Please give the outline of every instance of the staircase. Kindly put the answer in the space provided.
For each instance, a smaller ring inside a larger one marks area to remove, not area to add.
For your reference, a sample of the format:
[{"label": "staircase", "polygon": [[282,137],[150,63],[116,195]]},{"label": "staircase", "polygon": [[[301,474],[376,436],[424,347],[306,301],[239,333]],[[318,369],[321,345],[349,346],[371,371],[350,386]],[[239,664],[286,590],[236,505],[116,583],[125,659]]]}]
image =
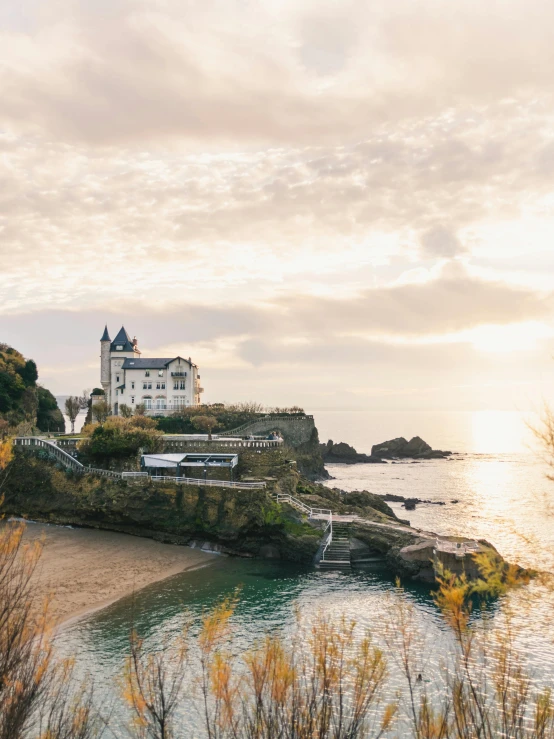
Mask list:
[{"label": "staircase", "polygon": [[334,570],[342,570],[347,571],[351,570],[350,547],[350,537],[349,526],[345,524],[335,523],[333,519],[331,540],[326,546],[319,564],[319,569]]}]

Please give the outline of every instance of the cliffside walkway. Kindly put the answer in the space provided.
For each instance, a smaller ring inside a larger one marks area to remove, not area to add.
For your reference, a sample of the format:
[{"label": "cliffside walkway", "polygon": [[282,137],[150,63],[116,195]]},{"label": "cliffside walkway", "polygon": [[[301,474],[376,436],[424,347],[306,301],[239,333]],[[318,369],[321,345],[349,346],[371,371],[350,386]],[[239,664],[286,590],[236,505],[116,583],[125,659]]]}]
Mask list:
[{"label": "cliffside walkway", "polygon": [[192,478],[161,476],[151,476],[144,472],[118,472],[84,465],[74,457],[54,443],[39,437],[29,436],[31,437],[16,437],[13,441],[14,445],[33,450],[44,449],[67,468],[82,474],[92,474],[122,480],[151,480],[155,482],[171,482],[181,484],[189,484],[197,486],[215,487],[237,489],[262,489],[266,487],[266,482],[249,482],[214,480],[208,480]]},{"label": "cliffside walkway", "polygon": [[440,551],[443,546],[447,549],[451,548],[458,553],[460,549],[451,542],[432,533],[413,528],[411,526],[390,524],[372,521],[353,514],[341,514],[335,513],[330,509],[315,508],[311,507],[299,499],[289,494],[275,494],[275,499],[280,503],[287,503],[306,515],[311,520],[327,521],[327,525],[324,529],[321,545],[321,555],[317,565],[320,569],[333,570],[351,570],[351,565],[349,525],[355,523],[360,523],[370,527],[407,533],[430,540],[434,540],[436,549]]},{"label": "cliffside walkway", "polygon": [[333,523],[348,524],[357,522],[376,527],[410,533],[417,535],[428,536],[431,538],[436,538],[436,534],[424,532],[406,525],[396,525],[370,521],[357,515],[351,514],[340,514],[332,512],[331,509],[313,508],[309,506],[302,501],[289,494],[276,494],[276,500],[281,503],[285,502],[289,504],[307,515],[310,519],[315,520],[328,521],[332,519]]}]

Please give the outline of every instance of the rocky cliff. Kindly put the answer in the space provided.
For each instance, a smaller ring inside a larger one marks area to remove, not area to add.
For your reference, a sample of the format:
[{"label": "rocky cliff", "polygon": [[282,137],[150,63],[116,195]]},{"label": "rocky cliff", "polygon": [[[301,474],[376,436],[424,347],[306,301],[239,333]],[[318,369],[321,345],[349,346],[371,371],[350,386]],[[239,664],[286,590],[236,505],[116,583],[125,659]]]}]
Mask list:
[{"label": "rocky cliff", "polygon": [[409,458],[419,460],[444,458],[452,455],[450,451],[433,450],[431,446],[419,437],[413,437],[409,442],[403,437],[396,438],[373,446],[370,455],[357,452],[355,448],[343,442],[337,443],[330,440],[325,444],[319,444],[319,450],[324,463],[354,464],[361,463],[383,463],[388,459],[402,459]]},{"label": "rocky cliff", "polygon": [[296,511],[283,509],[269,496],[272,489],[284,492],[295,489],[298,476],[294,469],[286,470],[269,485],[268,492],[146,482],[133,482],[72,473],[49,460],[43,459],[17,448],[3,487],[4,501],[1,513],[52,523],[77,525],[119,531],[185,545],[193,540],[207,541],[224,551],[245,556],[267,556],[309,563],[317,550],[322,531],[305,523]]},{"label": "rocky cliff", "polygon": [[46,389],[37,384],[38,372],[35,362],[31,359],[26,359],[21,353],[5,344],[0,343],[0,419],[14,428],[24,422],[29,428],[36,427],[42,431],[65,431],[65,425],[63,416],[58,407],[54,396]]}]

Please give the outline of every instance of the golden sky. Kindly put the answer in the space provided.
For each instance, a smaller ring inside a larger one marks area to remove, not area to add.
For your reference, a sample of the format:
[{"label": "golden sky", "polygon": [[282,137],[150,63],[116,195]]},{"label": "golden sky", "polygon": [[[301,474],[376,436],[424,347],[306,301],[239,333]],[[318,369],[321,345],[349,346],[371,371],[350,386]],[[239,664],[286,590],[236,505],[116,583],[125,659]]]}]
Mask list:
[{"label": "golden sky", "polygon": [[4,0],[0,7],[0,338],[37,360],[44,384],[61,395],[99,384],[98,341],[106,322],[114,335],[123,323],[147,355],[192,357],[200,365],[206,400],[256,399],[269,404],[298,403],[310,408],[534,409],[554,388],[554,44],[554,4],[545,0],[381,0],[224,1],[204,0]]}]

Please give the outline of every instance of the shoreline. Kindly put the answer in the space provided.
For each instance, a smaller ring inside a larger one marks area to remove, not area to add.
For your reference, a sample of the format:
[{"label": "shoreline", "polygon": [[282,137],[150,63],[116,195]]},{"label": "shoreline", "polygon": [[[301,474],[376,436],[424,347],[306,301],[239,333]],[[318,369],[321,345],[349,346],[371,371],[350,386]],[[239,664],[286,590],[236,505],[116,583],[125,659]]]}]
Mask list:
[{"label": "shoreline", "polygon": [[[172,571],[167,572],[159,578],[154,579],[138,588],[132,588],[111,598],[93,605],[85,607],[81,610],[68,614],[60,619],[55,625],[55,633],[77,622],[81,619],[106,608],[121,600],[139,592],[150,585],[160,582],[185,572],[190,572],[210,566],[213,562],[209,561],[207,562],[188,566],[183,569],[179,568]],[[176,545],[166,545],[170,547]]]},{"label": "shoreline", "polygon": [[42,554],[31,580],[35,598],[38,604],[49,598],[49,612],[56,631],[141,590],[147,586],[184,572],[206,567],[215,561],[214,555],[192,547],[163,543],[129,534],[98,529],[72,528],[50,524],[26,522],[23,544],[42,543]]}]

